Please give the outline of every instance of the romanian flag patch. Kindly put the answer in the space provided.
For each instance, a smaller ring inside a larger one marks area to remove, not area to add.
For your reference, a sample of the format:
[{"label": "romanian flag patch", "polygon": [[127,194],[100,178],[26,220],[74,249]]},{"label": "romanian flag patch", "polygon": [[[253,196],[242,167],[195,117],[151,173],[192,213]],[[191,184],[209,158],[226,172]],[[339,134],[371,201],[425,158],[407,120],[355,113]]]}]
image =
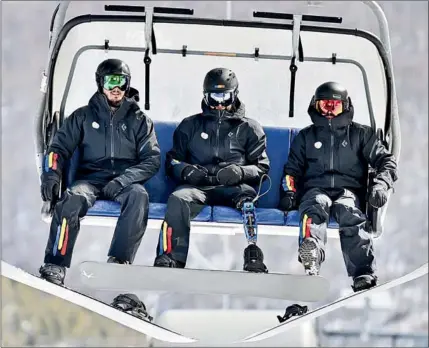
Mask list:
[{"label": "romanian flag patch", "polygon": [[282,184],[284,191],[291,191],[296,192],[295,181],[294,177],[290,175],[285,175],[285,176],[282,181]]},{"label": "romanian flag patch", "polygon": [[57,170],[58,168],[58,154],[53,152],[51,152],[45,156],[45,172],[49,172],[51,170]]}]

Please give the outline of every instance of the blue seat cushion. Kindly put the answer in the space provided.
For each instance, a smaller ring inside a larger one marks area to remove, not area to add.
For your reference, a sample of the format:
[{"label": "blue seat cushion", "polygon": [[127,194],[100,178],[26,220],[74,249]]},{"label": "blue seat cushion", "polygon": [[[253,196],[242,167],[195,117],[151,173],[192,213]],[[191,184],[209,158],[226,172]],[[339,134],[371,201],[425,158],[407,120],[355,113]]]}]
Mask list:
[{"label": "blue seat cushion", "polygon": [[[276,225],[280,226],[285,225],[285,214],[281,211],[277,209],[261,208],[256,208],[256,215],[257,223],[261,225]],[[241,212],[236,209],[230,207],[220,206],[213,206],[213,222],[222,223],[242,223],[243,221]]]},{"label": "blue seat cushion", "polygon": [[267,154],[270,161],[270,170],[268,174],[271,180],[271,189],[270,186],[270,182],[268,179],[264,181],[260,193],[262,194],[269,189],[268,193],[259,199],[258,204],[258,208],[267,208],[276,209],[278,206],[280,192],[279,192],[284,166],[287,161],[289,153],[290,135],[290,128],[263,127],[266,135],[267,143]]},{"label": "blue seat cushion", "polygon": [[[290,211],[287,213],[286,220],[286,225],[289,226],[299,226],[299,214],[298,210],[293,210],[295,211]],[[339,228],[339,226],[337,222],[331,217],[329,223],[328,227],[331,228]]]},{"label": "blue seat cushion", "polygon": [[[119,217],[120,213],[120,204],[116,202],[112,201],[101,200],[97,200],[94,205],[88,211],[87,216]],[[167,205],[163,203],[149,203],[149,219],[163,220],[165,216]],[[212,212],[212,208],[210,206],[206,206],[192,221],[206,222],[211,221]]]}]

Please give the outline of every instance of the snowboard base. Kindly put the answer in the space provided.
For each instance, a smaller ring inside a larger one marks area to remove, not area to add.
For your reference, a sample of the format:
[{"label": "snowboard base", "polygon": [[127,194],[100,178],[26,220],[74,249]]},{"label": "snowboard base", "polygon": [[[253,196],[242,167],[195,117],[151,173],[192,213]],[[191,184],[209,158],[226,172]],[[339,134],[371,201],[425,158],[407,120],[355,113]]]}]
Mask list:
[{"label": "snowboard base", "polygon": [[288,319],[286,314],[283,318],[278,318],[281,324],[275,326],[249,336],[236,343],[252,342],[264,340],[280,334],[306,321],[314,319],[344,306],[355,300],[371,295],[372,293],[384,291],[426,275],[428,272],[428,262],[413,271],[393,280],[385,282],[369,289],[363,290],[341,298],[333,302],[310,311],[300,306],[299,305],[296,311],[292,308],[290,308],[291,315]]},{"label": "snowboard base", "polygon": [[163,291],[181,293],[206,294],[219,294],[280,299],[293,301],[314,302],[323,300],[328,294],[330,285],[328,280],[320,276],[297,275],[274,273],[253,273],[242,271],[230,271],[216,270],[167,268],[139,265],[127,265],[89,261],[80,263],[81,282],[90,288],[113,291]]},{"label": "snowboard base", "polygon": [[192,343],[198,340],[190,338],[145,320],[140,319],[132,315],[115,308],[101,301],[81,293],[73,289],[63,286],[56,285],[43,279],[38,275],[34,275],[3,261],[1,263],[1,272],[3,276],[49,294],[53,295],[99,314],[118,323],[144,334],[162,341],[173,343]]}]

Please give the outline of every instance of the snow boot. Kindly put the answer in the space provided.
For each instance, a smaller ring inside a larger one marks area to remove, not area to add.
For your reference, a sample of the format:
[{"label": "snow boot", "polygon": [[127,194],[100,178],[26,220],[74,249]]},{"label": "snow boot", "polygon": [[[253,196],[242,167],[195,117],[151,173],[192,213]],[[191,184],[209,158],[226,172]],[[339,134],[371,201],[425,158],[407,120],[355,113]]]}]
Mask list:
[{"label": "snow boot", "polygon": [[142,320],[150,321],[150,322],[154,319],[147,312],[145,304],[134,294],[122,294],[115,297],[111,305],[114,308],[124,312],[138,318]]},{"label": "snow boot", "polygon": [[185,263],[178,261],[174,260],[169,254],[163,254],[161,255],[156,257],[154,264],[154,267],[159,267],[178,268],[185,268]]},{"label": "snow boot", "polygon": [[249,244],[244,251],[244,261],[243,270],[245,271],[257,273],[268,273],[268,269],[264,263],[264,256],[262,251],[257,245],[253,244]]},{"label": "snow boot", "polygon": [[351,286],[354,292],[358,292],[360,291],[369,289],[376,286],[377,284],[377,280],[378,280],[376,276],[369,274],[365,274],[353,278],[353,285]]},{"label": "snow boot", "polygon": [[107,263],[111,263],[124,264],[130,264],[130,262],[128,261],[122,261],[116,258],[117,257],[109,256],[108,261],[107,259]]},{"label": "snow boot", "polygon": [[49,263],[46,263],[46,264],[40,267],[39,272],[41,276],[41,278],[52,283],[60,286],[64,286],[64,281],[66,273],[66,268],[64,267]]},{"label": "snow boot", "polygon": [[315,239],[310,237],[304,239],[300,246],[298,251],[299,257],[299,261],[303,264],[305,271],[307,275],[319,275],[321,264],[324,258],[323,251],[319,247]]}]

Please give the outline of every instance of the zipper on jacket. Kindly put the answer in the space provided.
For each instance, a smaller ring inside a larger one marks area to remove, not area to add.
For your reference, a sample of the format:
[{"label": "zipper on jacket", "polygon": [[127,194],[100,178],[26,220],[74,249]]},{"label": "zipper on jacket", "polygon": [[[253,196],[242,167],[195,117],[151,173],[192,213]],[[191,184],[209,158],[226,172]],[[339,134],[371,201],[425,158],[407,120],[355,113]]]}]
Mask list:
[{"label": "zipper on jacket", "polygon": [[223,115],[223,111],[219,110],[219,116],[217,124],[216,139],[216,148],[215,155],[216,153],[216,158],[219,158],[219,142],[220,130],[220,126],[222,121],[221,120]]},{"label": "zipper on jacket", "polygon": [[115,175],[114,164],[114,130],[113,123],[114,113],[111,113],[110,123],[111,139],[111,162],[113,173],[113,175]]},{"label": "zipper on jacket", "polygon": [[[330,170],[333,171],[334,163],[333,153],[334,151],[334,136],[332,128],[331,120],[329,120],[329,124],[331,140],[330,153]],[[332,173],[331,182],[331,187],[334,188],[334,173]]]}]

